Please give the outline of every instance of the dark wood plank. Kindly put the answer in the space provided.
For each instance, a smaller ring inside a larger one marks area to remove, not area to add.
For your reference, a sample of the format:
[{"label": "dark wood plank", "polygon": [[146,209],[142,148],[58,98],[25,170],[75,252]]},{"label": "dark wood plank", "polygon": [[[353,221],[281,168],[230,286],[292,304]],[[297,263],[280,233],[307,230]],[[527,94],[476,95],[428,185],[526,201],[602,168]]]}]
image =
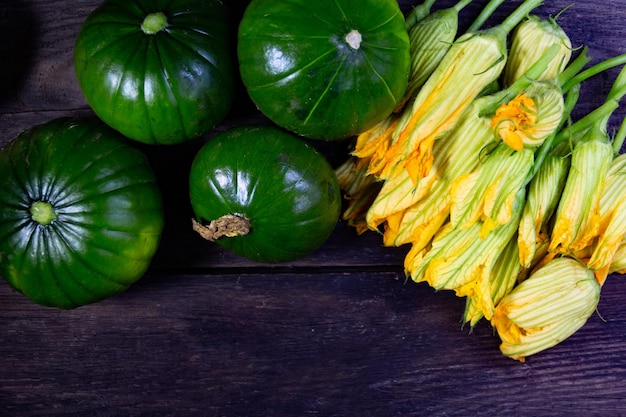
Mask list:
[{"label": "dark wood plank", "polygon": [[598,310],[604,319],[594,315],[585,327],[562,344],[521,364],[500,355],[497,338],[486,323],[479,324],[471,334],[458,323],[464,304],[449,292],[435,293],[427,285],[404,283],[402,275],[382,272],[360,273],[285,274],[281,275],[237,274],[206,276],[150,274],[128,292],[98,304],[71,311],[58,311],[37,307],[14,297],[0,286],[0,402],[2,414],[13,417],[60,416],[291,416],[314,415],[332,416],[517,415],[562,415],[566,411],[590,417],[626,414],[626,384],[626,315],[619,295],[624,293],[624,281],[610,281]]}]

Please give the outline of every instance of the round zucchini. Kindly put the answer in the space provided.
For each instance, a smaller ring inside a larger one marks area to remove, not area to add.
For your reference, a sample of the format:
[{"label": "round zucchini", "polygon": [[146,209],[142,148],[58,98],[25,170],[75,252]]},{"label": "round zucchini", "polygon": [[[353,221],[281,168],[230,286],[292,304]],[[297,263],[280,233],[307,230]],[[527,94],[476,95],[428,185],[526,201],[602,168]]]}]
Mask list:
[{"label": "round zucchini", "polygon": [[242,79],[251,99],[266,116],[281,127],[313,139],[337,140],[361,133],[387,117],[400,101],[407,87],[410,66],[409,41],[404,18],[396,0],[281,0],[252,0],[245,11],[238,32],[238,57]]},{"label": "round zucchini", "polygon": [[42,305],[68,309],[95,302],[124,291],[144,274],[157,250],[164,222],[161,193],[146,157],[125,138],[96,120],[61,118],[35,127],[21,134],[0,152],[0,270],[0,275],[16,290],[34,302]]},{"label": "round zucchini", "polygon": [[235,56],[229,14],[220,0],[171,0],[166,2],[153,0],[107,0],[88,16],[81,28],[74,47],[74,65],[80,87],[89,105],[102,120],[131,139],[150,144],[173,144],[197,138],[207,132],[226,117],[234,99],[236,82]]},{"label": "round zucchini", "polygon": [[190,175],[190,195],[192,207],[196,217],[193,222],[195,230],[203,236],[244,257],[259,262],[285,262],[304,257],[325,242],[336,225],[340,213],[341,199],[338,182],[334,171],[324,157],[298,137],[272,126],[242,126],[229,129],[210,139],[200,150],[192,163]]}]

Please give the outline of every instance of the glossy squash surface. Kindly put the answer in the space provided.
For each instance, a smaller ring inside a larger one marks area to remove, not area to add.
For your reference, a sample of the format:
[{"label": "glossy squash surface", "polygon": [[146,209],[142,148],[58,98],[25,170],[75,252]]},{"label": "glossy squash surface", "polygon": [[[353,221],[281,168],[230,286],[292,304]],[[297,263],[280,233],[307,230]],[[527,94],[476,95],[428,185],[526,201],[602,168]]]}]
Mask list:
[{"label": "glossy squash surface", "polygon": [[325,158],[303,141],[289,133],[272,126],[246,126],[229,129],[212,138],[200,149],[193,162],[190,174],[190,198],[197,221],[203,225],[227,215],[233,215],[248,221],[249,230],[246,234],[236,232],[214,239],[218,243],[240,255],[259,262],[285,262],[303,257],[321,245],[329,236],[336,224],[340,213],[341,197],[335,173]]},{"label": "glossy squash surface", "polygon": [[340,139],[363,132],[388,116],[399,102],[407,86],[409,70],[409,41],[404,19],[396,0],[252,0],[245,12],[239,27],[238,40],[238,57],[242,79],[251,98],[263,113],[278,125],[306,137],[329,140]]},{"label": "glossy squash surface", "polygon": [[92,12],[83,24],[77,38],[74,51],[75,71],[82,91],[88,103],[102,120],[128,137],[146,143],[166,144],[177,143],[196,138],[207,132],[227,115],[234,99],[236,72],[234,65],[234,47],[230,29],[229,14],[220,0],[107,0]]},{"label": "glossy squash surface", "polygon": [[147,268],[158,246],[164,222],[161,195],[150,166],[144,155],[116,132],[97,121],[81,119],[56,119],[23,133],[0,152],[0,271],[0,275],[14,288],[36,303],[59,308],[71,308],[95,302],[123,291],[140,278]]}]

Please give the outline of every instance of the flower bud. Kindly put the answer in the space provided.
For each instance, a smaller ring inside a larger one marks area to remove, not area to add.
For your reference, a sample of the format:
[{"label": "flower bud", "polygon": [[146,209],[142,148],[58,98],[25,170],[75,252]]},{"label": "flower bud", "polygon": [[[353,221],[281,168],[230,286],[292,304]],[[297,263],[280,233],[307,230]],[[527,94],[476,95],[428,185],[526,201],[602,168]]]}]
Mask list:
[{"label": "flower bud", "polygon": [[522,361],[529,356],[554,346],[566,339],[583,326],[596,308],[599,301],[601,287],[596,280],[592,271],[579,261],[564,256],[552,260],[534,272],[503,298],[496,308],[491,321],[502,341],[500,348],[504,355]]},{"label": "flower bud", "polygon": [[571,58],[572,50],[571,41],[563,29],[558,25],[554,19],[544,19],[531,15],[528,19],[520,23],[513,33],[508,63],[505,68],[503,76],[504,85],[508,86],[524,74],[526,70],[538,60],[546,49],[555,44],[560,45],[559,52],[546,71],[542,74],[541,79],[549,79],[558,76],[566,66]]}]

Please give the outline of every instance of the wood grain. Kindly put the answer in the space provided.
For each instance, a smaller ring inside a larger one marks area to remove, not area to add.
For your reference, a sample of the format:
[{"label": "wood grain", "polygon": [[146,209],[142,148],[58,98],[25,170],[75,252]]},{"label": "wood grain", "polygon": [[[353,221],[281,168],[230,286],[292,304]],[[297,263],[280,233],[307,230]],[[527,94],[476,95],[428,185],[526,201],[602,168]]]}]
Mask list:
[{"label": "wood grain", "polygon": [[[436,292],[425,285],[406,281],[401,264],[407,248],[384,248],[374,232],[359,237],[341,221],[326,244],[304,259],[282,265],[260,265],[242,259],[198,238],[191,230],[186,180],[189,165],[199,146],[213,134],[236,124],[267,122],[242,95],[228,118],[213,132],[197,142],[169,148],[144,147],[157,172],[167,202],[165,235],[149,273],[127,292],[96,304],[67,312],[36,306],[0,282],[0,417],[78,416],[109,417],[374,416],[626,416],[626,283],[623,276],[611,276],[604,287],[598,311],[582,329],[561,344],[521,363],[503,357],[498,349],[499,340],[489,324],[481,321],[472,331],[459,325],[464,303],[449,292]],[[93,115],[80,92],[73,71],[72,48],[81,23],[100,0],[16,0],[0,3],[0,148],[29,127],[63,115]],[[592,63],[626,52],[623,22],[626,15],[626,2],[613,0],[600,3],[578,2],[558,18],[576,46],[589,45]],[[576,114],[580,115],[602,103],[619,68],[593,78],[585,87]],[[346,155],[347,143],[314,143],[336,166]],[[555,15],[571,2],[549,1],[536,10],[542,16]],[[461,14],[466,27],[486,2],[475,0]],[[506,1],[488,23],[496,24],[521,1]],[[621,108],[610,126],[615,128],[625,113]],[[454,1],[438,0],[435,9],[450,6]],[[400,1],[404,12],[417,2]],[[240,13],[246,1],[231,2]]]},{"label": "wood grain", "polygon": [[458,325],[463,303],[450,293],[436,293],[426,286],[405,282],[400,274],[383,272],[274,274],[235,273],[211,276],[149,274],[137,286],[116,298],[68,312],[35,307],[0,288],[1,354],[0,402],[7,416],[295,416],[312,414],[328,416],[517,415],[562,415],[563,409],[589,416],[626,414],[623,398],[626,373],[626,316],[619,297],[624,283],[611,280],[598,310],[604,319],[594,315],[583,329],[562,344],[521,364],[502,357],[497,348],[498,340],[487,325],[478,325],[471,334]]}]

